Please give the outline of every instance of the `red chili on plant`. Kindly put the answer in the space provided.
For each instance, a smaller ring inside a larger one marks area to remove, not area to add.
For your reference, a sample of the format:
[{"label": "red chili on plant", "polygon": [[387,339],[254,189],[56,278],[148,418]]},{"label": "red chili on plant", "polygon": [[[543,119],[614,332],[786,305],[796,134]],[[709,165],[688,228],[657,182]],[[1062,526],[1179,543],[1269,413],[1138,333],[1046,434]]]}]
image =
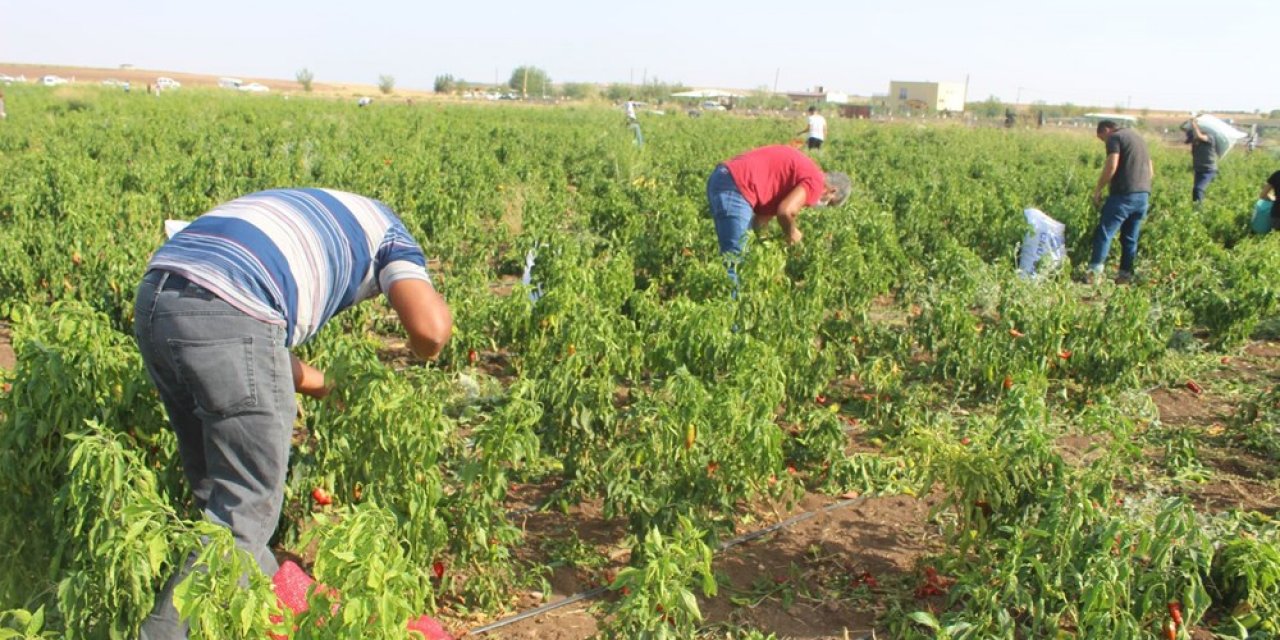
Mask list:
[{"label": "red chili on plant", "polygon": [[320,506],[328,506],[332,504],[332,498],[324,488],[320,487],[315,487],[311,493],[311,497],[316,504]]},{"label": "red chili on plant", "polygon": [[443,562],[438,560],[433,563],[432,568],[432,572],[437,580],[442,579],[445,573],[445,566]]}]

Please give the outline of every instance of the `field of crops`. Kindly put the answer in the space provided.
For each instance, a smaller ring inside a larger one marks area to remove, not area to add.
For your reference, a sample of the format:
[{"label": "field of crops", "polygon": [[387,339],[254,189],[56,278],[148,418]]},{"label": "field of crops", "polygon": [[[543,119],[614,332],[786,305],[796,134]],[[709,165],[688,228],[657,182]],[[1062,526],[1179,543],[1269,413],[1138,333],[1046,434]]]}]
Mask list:
[{"label": "field of crops", "polygon": [[[0,315],[17,361],[0,379],[0,637],[134,638],[160,584],[191,549],[205,549],[179,601],[202,638],[256,638],[297,628],[295,638],[402,638],[406,618],[431,612],[457,634],[601,585],[603,594],[480,637],[770,638],[1136,638],[1276,638],[1280,632],[1280,429],[1280,239],[1248,235],[1252,200],[1277,159],[1233,152],[1200,210],[1192,209],[1189,153],[1151,140],[1157,178],[1134,286],[1076,284],[1067,270],[1032,281],[1013,268],[1028,205],[1067,223],[1070,260],[1086,261],[1095,214],[1088,201],[1103,158],[1102,143],[1084,134],[836,121],[819,164],[852,175],[855,192],[844,206],[802,213],[803,244],[787,248],[771,233],[752,240],[735,300],[706,213],[705,180],[716,163],[753,146],[787,141],[797,122],[726,115],[644,117],[645,147],[635,147],[618,111],[589,107],[355,105],[193,92],[155,96],[13,88],[0,129]],[[269,582],[221,529],[200,521],[178,467],[174,440],[131,337],[132,295],[167,218],[190,218],[231,197],[279,186],[323,186],[366,194],[390,204],[422,243],[457,326],[438,363],[413,362],[389,306],[367,303],[337,318],[300,354],[340,383],[329,400],[302,400],[277,548],[328,585],[297,618],[278,609]],[[801,513],[815,517],[721,550],[726,543]],[[519,282],[530,251],[537,254],[530,287]]]}]

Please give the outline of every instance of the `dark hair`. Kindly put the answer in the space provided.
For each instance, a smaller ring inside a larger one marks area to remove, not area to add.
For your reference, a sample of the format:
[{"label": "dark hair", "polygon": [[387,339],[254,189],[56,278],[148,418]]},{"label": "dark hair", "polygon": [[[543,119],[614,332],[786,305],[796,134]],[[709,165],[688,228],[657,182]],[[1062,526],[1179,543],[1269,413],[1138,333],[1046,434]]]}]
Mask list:
[{"label": "dark hair", "polygon": [[808,108],[808,112],[813,113],[815,113],[817,111],[817,107],[815,106],[811,106]]},{"label": "dark hair", "polygon": [[1114,131],[1119,128],[1116,122],[1106,119],[1099,122],[1097,126],[1097,133],[1101,133],[1104,131]]}]

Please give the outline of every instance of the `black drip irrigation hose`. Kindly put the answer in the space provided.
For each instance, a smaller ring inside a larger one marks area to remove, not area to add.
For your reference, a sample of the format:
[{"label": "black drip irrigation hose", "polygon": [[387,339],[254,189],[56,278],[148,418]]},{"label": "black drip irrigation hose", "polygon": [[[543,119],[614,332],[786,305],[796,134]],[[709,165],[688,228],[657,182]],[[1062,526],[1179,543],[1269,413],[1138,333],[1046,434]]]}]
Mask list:
[{"label": "black drip irrigation hose", "polygon": [[[549,603],[468,631],[465,636],[475,636],[485,634],[520,621],[537,617],[554,610],[582,601],[596,598],[608,591],[608,585],[593,588],[589,590],[577,593],[553,603]],[[864,501],[868,498],[862,496],[841,500],[814,511],[805,512],[761,529],[744,534],[721,543],[716,551],[723,551],[746,542],[752,541],[823,514]]]}]

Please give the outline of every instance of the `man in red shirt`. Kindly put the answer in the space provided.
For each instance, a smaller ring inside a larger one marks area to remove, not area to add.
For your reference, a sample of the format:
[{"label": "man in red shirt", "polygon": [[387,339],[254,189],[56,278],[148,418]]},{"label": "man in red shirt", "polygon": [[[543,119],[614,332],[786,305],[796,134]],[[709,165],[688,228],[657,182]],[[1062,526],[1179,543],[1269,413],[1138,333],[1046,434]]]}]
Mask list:
[{"label": "man in red shirt", "polygon": [[[749,227],[759,231],[769,224],[770,219],[776,218],[789,245],[800,242],[803,235],[797,225],[797,216],[801,209],[812,206],[840,205],[851,192],[851,182],[847,175],[835,172],[823,173],[816,163],[798,149],[776,144],[751,150],[717,166],[708,182],[707,193],[721,254],[741,254],[745,235]],[[736,275],[731,267],[730,273],[736,282]]]}]

